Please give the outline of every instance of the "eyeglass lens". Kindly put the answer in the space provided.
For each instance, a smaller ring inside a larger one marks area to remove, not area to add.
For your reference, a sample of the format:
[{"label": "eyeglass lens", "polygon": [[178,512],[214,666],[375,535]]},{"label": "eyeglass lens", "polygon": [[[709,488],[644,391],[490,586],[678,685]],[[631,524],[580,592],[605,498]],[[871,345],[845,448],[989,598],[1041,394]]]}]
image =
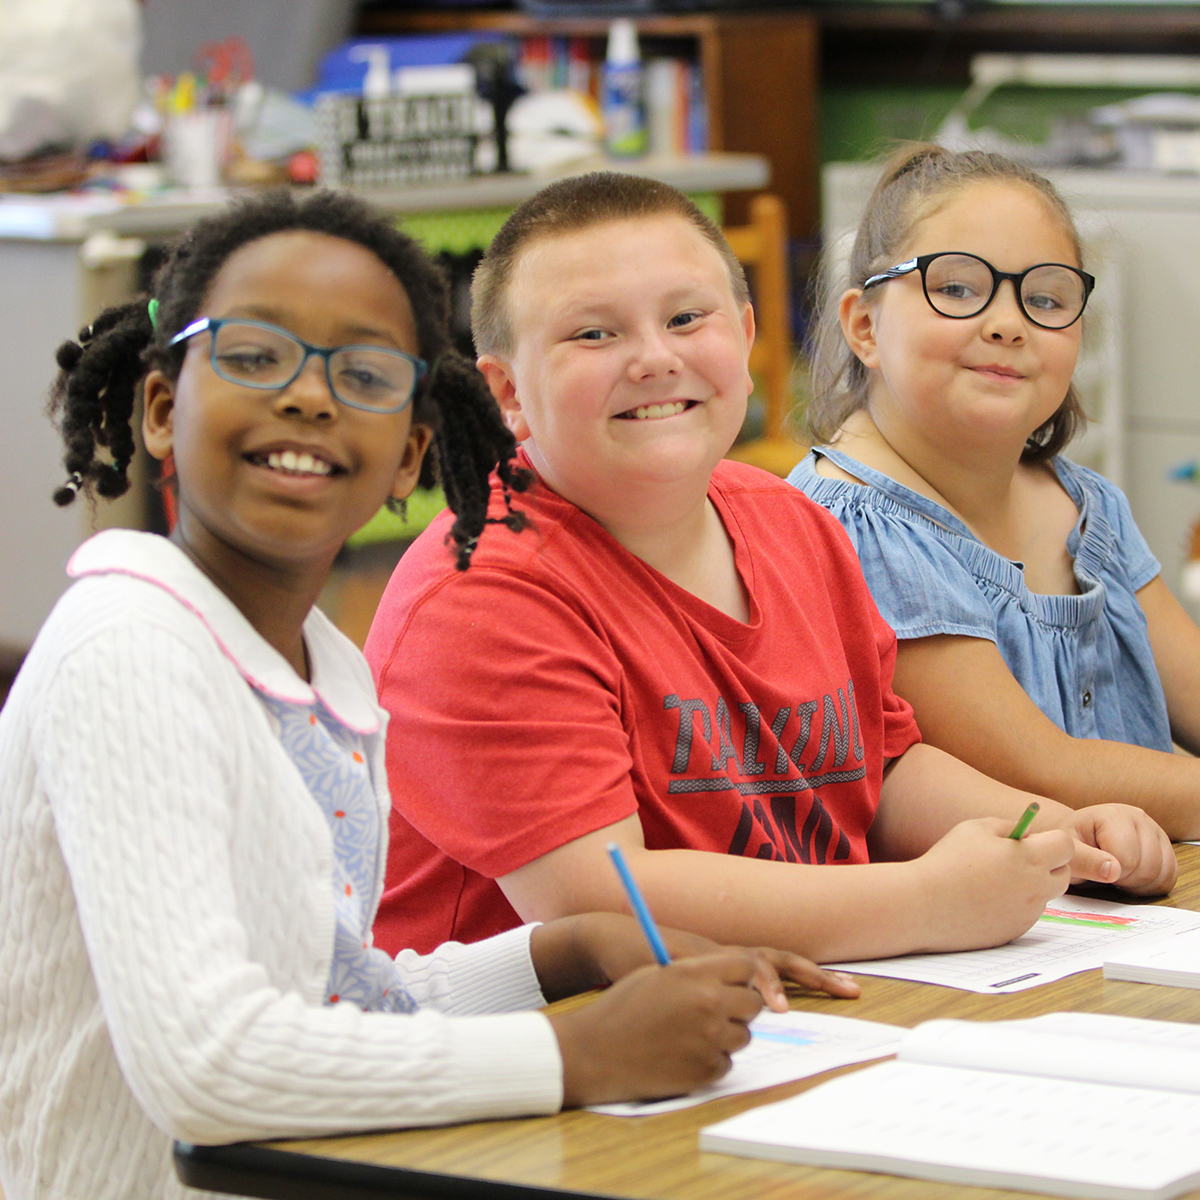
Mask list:
[{"label": "eyeglass lens", "polygon": [[[236,322],[226,322],[217,330],[212,349],[213,362],[219,374],[231,382],[259,388],[284,387],[299,374],[306,357],[304,346],[283,332]],[[328,378],[335,397],[353,406],[385,409],[403,405],[411,397],[416,381],[416,369],[413,363],[398,353],[364,346],[349,346],[336,349],[327,359]]]},{"label": "eyeglass lens", "polygon": [[[996,282],[987,263],[970,255],[940,254],[927,264],[924,281],[926,294],[935,311],[950,317],[967,317],[976,315],[988,306]],[[1086,300],[1085,282],[1078,274],[1062,266],[1049,264],[1036,267],[1024,274],[1020,281],[1020,299],[1024,312],[1034,323],[1051,328],[1064,328],[1077,320]]]}]

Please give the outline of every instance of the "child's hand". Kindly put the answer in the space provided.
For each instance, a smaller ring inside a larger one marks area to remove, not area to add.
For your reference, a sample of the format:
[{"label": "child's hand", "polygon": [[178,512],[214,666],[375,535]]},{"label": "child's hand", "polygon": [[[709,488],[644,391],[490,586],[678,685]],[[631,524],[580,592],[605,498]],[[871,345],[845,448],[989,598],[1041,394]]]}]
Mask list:
[{"label": "child's hand", "polygon": [[[861,990],[857,982],[847,975],[820,967],[801,955],[768,947],[746,948],[723,946],[699,935],[668,928],[659,928],[672,959],[711,954],[724,949],[744,949],[755,956],[756,968],[752,983],[769,1009],[780,1012],[788,1011],[789,1005],[783,981],[788,981],[809,990],[840,998],[857,998]],[[643,949],[649,953],[642,936]]]},{"label": "child's hand", "polygon": [[1077,843],[1069,833],[1057,829],[1031,834],[1018,841],[1007,836],[1013,824],[993,817],[961,821],[913,864],[923,877],[926,941],[921,948],[931,951],[972,949],[1001,945],[1026,932],[1040,916],[1047,902],[1063,894],[1069,884]]},{"label": "child's hand", "polygon": [[[613,983],[641,967],[654,963],[654,958],[639,926],[632,918],[615,913],[589,913],[554,921],[535,929],[531,939],[531,951],[544,995],[550,999]],[[860,987],[847,976],[825,970],[797,954],[764,947],[743,951],[752,955],[755,966],[752,982],[769,1008],[784,1012],[789,1007],[782,980],[837,997],[856,998]],[[672,960],[710,955],[726,948],[700,935],[664,927],[659,929]]]},{"label": "child's hand", "polygon": [[[1156,895],[1168,893],[1176,882],[1177,860],[1169,839],[1157,823],[1142,810],[1128,805],[1110,803],[1090,806],[1073,812],[1060,823],[1060,827],[1068,831],[1081,843],[1072,862],[1073,881],[1094,880],[1117,885],[1135,894]],[[1104,877],[1089,867],[1094,867],[1101,854],[1117,861],[1117,870]]]},{"label": "child's hand", "polygon": [[730,1068],[730,1056],[749,1042],[748,1024],[762,1007],[762,999],[754,984],[757,957],[750,951],[727,950],[706,957],[690,958],[664,966],[641,968],[586,1005],[567,1013],[552,1013],[549,1017],[558,1040],[563,1062],[565,1106],[660,1098],[692,1091],[723,1076]]}]

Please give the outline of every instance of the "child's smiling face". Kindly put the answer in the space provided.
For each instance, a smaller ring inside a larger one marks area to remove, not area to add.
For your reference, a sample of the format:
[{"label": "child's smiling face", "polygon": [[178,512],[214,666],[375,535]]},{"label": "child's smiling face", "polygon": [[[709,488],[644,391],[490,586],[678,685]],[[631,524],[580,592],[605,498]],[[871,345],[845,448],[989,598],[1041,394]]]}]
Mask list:
[{"label": "child's smiling face", "polygon": [[[1010,282],[1004,281],[987,309],[972,318],[952,319],[936,313],[924,297],[919,271],[881,284],[870,300],[843,297],[843,327],[854,351],[870,370],[869,405],[873,419],[890,442],[904,430],[941,444],[948,453],[957,453],[972,443],[984,449],[1003,444],[1019,453],[1029,435],[1052,417],[1066,396],[1079,352],[1081,323],[1062,329],[1044,329],[1024,318]],[[1021,272],[1041,262],[1078,266],[1073,238],[1040,195],[1022,182],[989,181],[972,184],[956,193],[916,226],[908,243],[895,254],[896,264],[922,254],[956,251],[974,254],[1004,272]]]},{"label": "child's smiling face", "polygon": [[[213,556],[240,555],[270,565],[328,564],[348,535],[370,518],[389,495],[404,496],[414,485],[429,435],[426,426],[412,426],[411,407],[393,414],[362,411],[339,404],[329,391],[323,360],[312,356],[294,382],[279,390],[256,390],[218,377],[210,362],[210,333],[191,337],[178,379],[173,384],[157,371],[147,377],[144,434],[148,450],[158,458],[173,452],[179,487],[178,537],[194,557],[214,563]],[[289,231],[266,236],[238,248],[222,266],[196,316],[220,318],[245,317],[277,325],[314,346],[367,344],[418,354],[417,333],[408,296],[396,278],[372,252],[357,243],[315,232]]]},{"label": "child's smiling face", "polygon": [[485,354],[479,361],[508,424],[549,486],[603,521],[624,503],[642,503],[647,486],[693,484],[703,493],[713,469],[730,447],[742,424],[751,387],[747,363],[754,328],[750,308],[736,301],[726,265],[717,251],[689,222],[674,214],[612,221],[536,240],[520,253],[506,296],[513,341],[512,355]]}]

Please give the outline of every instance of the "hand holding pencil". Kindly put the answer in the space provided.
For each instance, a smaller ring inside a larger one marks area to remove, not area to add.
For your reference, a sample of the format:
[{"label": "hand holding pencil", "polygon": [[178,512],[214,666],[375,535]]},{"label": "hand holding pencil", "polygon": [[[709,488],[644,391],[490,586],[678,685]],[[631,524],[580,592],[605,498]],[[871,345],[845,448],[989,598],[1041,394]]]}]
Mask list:
[{"label": "hand holding pencil", "polygon": [[765,1004],[778,1012],[788,1009],[783,980],[846,999],[859,995],[858,985],[850,978],[821,968],[798,955],[777,950],[722,947],[698,935],[657,927],[620,850],[610,852],[638,920],[613,913],[583,914],[550,922],[532,931],[530,949],[547,1000],[591,987],[613,986],[582,1008],[549,1013],[563,1059],[564,1105],[656,1098],[683,1093],[712,1082],[728,1071],[731,1055],[749,1041],[748,1024]]},{"label": "hand holding pencil", "polygon": [[[752,949],[758,960],[752,982],[767,1006],[776,1011],[787,1011],[788,1004],[783,981],[787,981],[811,991],[825,992],[834,997],[853,998],[859,994],[860,988],[849,976],[824,969],[799,955],[766,947]],[[672,960],[672,956],[653,918],[619,846],[609,841],[606,848],[624,888],[635,918],[657,963],[666,967]],[[706,938],[672,929],[670,935],[677,956],[695,956],[712,953],[723,948]]]}]

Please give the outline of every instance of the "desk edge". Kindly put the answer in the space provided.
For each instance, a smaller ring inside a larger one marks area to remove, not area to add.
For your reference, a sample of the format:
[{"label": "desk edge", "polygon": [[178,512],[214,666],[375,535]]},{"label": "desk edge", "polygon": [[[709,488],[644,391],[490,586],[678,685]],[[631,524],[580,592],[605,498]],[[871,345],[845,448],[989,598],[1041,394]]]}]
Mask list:
[{"label": "desk edge", "polygon": [[176,1174],[185,1185],[203,1190],[219,1190],[269,1200],[614,1200],[601,1193],[587,1193],[446,1174],[302,1154],[249,1143],[201,1147],[176,1140],[173,1151]]}]

